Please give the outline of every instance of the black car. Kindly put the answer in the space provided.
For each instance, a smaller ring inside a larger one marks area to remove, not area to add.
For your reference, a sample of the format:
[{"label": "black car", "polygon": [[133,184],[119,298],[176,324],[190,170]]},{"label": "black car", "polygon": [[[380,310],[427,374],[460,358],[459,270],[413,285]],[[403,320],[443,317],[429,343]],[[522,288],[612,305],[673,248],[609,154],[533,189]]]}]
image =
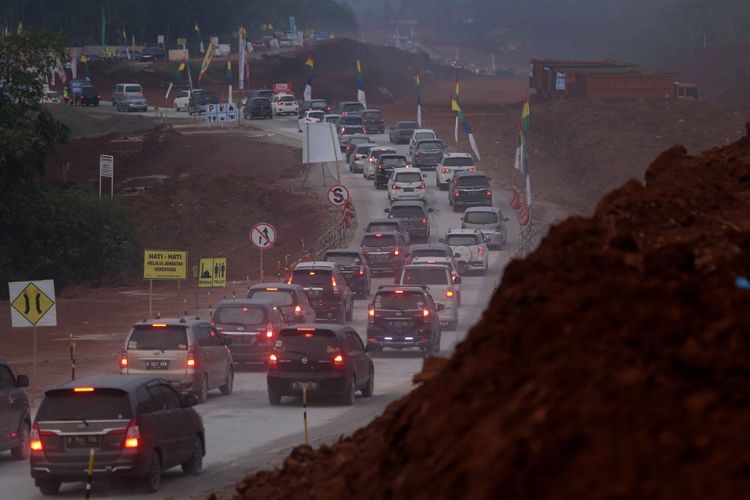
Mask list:
[{"label": "black car", "polygon": [[392,286],[380,286],[368,308],[367,347],[368,352],[373,353],[382,351],[384,347],[400,349],[411,348],[418,348],[430,356],[440,351],[441,330],[438,312],[444,310],[444,305],[435,303],[426,287],[416,286],[390,285]]},{"label": "black car", "polygon": [[409,245],[404,235],[399,232],[392,231],[388,232],[368,233],[363,236],[360,247],[365,256],[370,269],[372,273],[380,273],[384,272],[399,275],[409,255],[408,251]]},{"label": "black car", "polygon": [[263,118],[271,119],[273,116],[272,108],[270,99],[263,97],[254,97],[247,100],[244,110],[244,119]]},{"label": "black car", "polygon": [[318,320],[330,320],[340,323],[352,320],[353,312],[353,295],[340,269],[333,262],[317,261],[297,263],[290,276],[289,283],[303,286],[311,305],[315,311]]},{"label": "black car", "polygon": [[384,211],[389,214],[389,217],[401,220],[404,224],[412,240],[419,238],[428,241],[430,234],[430,219],[429,214],[433,209],[427,208],[423,201],[394,201],[390,208],[386,208]]},{"label": "black car", "polygon": [[419,126],[417,122],[411,121],[398,121],[390,128],[389,137],[390,142],[395,144],[408,143],[413,133]]},{"label": "black car", "polygon": [[458,211],[469,206],[492,206],[492,192],[490,186],[491,178],[480,171],[458,171],[454,175],[449,186],[449,202],[454,211]]},{"label": "black car", "polygon": [[299,111],[299,118],[304,117],[307,110],[318,110],[327,113],[330,111],[330,107],[325,99],[310,99],[302,102]]},{"label": "black car", "polygon": [[370,221],[365,228],[364,232],[367,233],[398,232],[402,234],[407,244],[410,244],[410,239],[408,231],[404,223],[397,219],[376,219]]},{"label": "black car", "polygon": [[354,294],[360,298],[366,298],[370,295],[371,281],[370,270],[365,257],[363,253],[357,249],[330,249],[325,252],[322,260],[335,263],[339,268],[344,276],[348,285]]},{"label": "black car", "polygon": [[363,119],[361,115],[355,114],[347,114],[345,115],[341,115],[337,118],[336,123],[337,127],[340,128],[344,126],[355,125],[363,125]]},{"label": "black car", "polygon": [[12,458],[19,460],[23,460],[27,458],[29,451],[29,439],[31,428],[30,406],[28,396],[25,388],[29,386],[29,378],[24,375],[15,375],[6,361],[0,358],[0,452],[10,450]]},{"label": "black car", "polygon": [[353,114],[358,114],[364,110],[364,106],[360,102],[356,101],[345,101],[337,103],[334,113],[342,115]]},{"label": "black car", "polygon": [[434,169],[437,165],[441,163],[446,148],[442,141],[438,139],[423,139],[416,143],[413,154],[413,165],[418,168],[423,169]]},{"label": "black car", "polygon": [[212,322],[220,333],[232,339],[228,346],[232,356],[232,360],[237,363],[265,363],[277,337],[278,333],[288,322],[280,308],[271,302],[267,301],[244,299],[226,299],[219,304],[212,315]]},{"label": "black car", "polygon": [[190,393],[183,397],[166,380],[153,376],[108,375],[82,378],[47,391],[36,414],[30,440],[30,469],[36,485],[44,495],[57,494],[62,482],[86,482],[90,450],[95,449],[94,480],[128,477],[142,478],[146,491],[154,492],[160,488],[162,471],[180,465],[187,474],[195,475],[200,473],[205,452],[205,433],[201,416],[191,407],[197,404],[197,395]]},{"label": "black car", "polygon": [[204,113],[204,106],[211,104],[218,104],[219,100],[215,92],[211,91],[202,91],[197,93],[192,93],[189,99],[187,108],[189,115]]},{"label": "black car", "polygon": [[270,404],[280,404],[283,396],[300,396],[305,387],[309,395],[320,396],[338,396],[344,405],[354,405],[357,390],[361,391],[363,397],[373,396],[374,384],[374,366],[370,357],[366,352],[362,341],[356,331],[349,326],[329,324],[310,324],[284,329],[280,332],[274,351],[269,356],[269,370],[267,376],[268,395]]},{"label": "black car", "polygon": [[78,104],[82,106],[98,106],[100,101],[100,97],[98,89],[92,85],[86,85],[81,87],[81,91],[78,97]]},{"label": "black car", "polygon": [[368,134],[382,134],[385,130],[385,124],[382,112],[377,109],[366,109],[361,112],[364,128]]},{"label": "black car", "polygon": [[374,182],[376,189],[385,189],[392,172],[396,168],[408,167],[410,164],[406,156],[398,154],[383,154],[378,158],[378,162],[375,168]]}]

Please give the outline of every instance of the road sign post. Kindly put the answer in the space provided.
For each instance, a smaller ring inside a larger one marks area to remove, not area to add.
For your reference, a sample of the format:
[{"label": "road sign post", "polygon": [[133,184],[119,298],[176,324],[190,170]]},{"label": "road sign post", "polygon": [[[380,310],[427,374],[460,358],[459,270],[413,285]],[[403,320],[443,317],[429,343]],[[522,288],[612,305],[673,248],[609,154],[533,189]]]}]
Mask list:
[{"label": "road sign post", "polygon": [[341,184],[337,184],[329,188],[327,195],[329,203],[334,206],[339,207],[344,205],[348,202],[350,198],[350,194],[347,188]]},{"label": "road sign post", "polygon": [[111,199],[113,196],[113,188],[114,184],[113,171],[113,155],[100,155],[99,180],[99,199],[101,199],[102,191],[102,178],[106,177],[110,178],[110,191]]},{"label": "road sign post", "polygon": [[149,279],[149,317],[152,317],[152,308],[153,280],[177,280],[178,306],[178,315],[181,308],[180,293],[180,280],[186,279],[187,271],[188,256],[187,251],[171,250],[158,250],[148,249],[144,251],[144,279]]},{"label": "road sign post", "polygon": [[270,223],[262,222],[253,226],[250,232],[250,239],[253,244],[260,249],[260,281],[264,282],[263,256],[264,250],[271,248],[275,243],[278,234],[275,228]]}]

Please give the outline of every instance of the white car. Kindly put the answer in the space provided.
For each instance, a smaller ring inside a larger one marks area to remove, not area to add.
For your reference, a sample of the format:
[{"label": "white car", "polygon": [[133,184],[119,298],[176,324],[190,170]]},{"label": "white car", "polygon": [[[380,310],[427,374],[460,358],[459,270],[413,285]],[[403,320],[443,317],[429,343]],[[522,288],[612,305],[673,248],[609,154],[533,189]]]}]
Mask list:
[{"label": "white car", "polygon": [[438,188],[443,190],[447,189],[455,173],[462,170],[476,170],[476,165],[472,157],[466,153],[444,153],[441,163],[436,168],[436,183]]},{"label": "white car", "polygon": [[325,113],[323,111],[315,110],[308,110],[303,117],[298,119],[298,131],[302,132],[304,126],[308,123],[316,123],[321,122]]},{"label": "white car", "polygon": [[412,156],[414,151],[415,145],[417,141],[425,139],[438,139],[437,134],[431,129],[416,129],[413,133],[409,142],[409,156]]},{"label": "white car", "polygon": [[485,207],[479,206],[467,208],[462,218],[462,228],[467,229],[476,229],[480,230],[484,237],[485,243],[491,248],[501,248],[507,243],[507,228],[506,223],[509,219],[504,217],[501,210],[495,207]]},{"label": "white car", "polygon": [[394,168],[389,178],[387,187],[389,200],[393,201],[406,200],[426,200],[426,187],[423,176],[420,170],[414,168],[407,167],[403,168]]},{"label": "white car", "polygon": [[381,147],[372,148],[369,153],[363,165],[363,177],[369,180],[374,179],[375,171],[379,157],[383,154],[396,154],[396,150],[392,147],[386,146],[379,146]]},{"label": "white car", "polygon": [[175,111],[187,111],[188,107],[188,103],[190,98],[192,94],[196,94],[203,91],[201,89],[195,89],[191,90],[183,90],[178,93],[174,99],[173,104]]},{"label": "white car", "polygon": [[467,271],[477,271],[482,275],[486,275],[489,267],[488,259],[489,251],[484,240],[482,233],[477,229],[450,229],[444,238],[443,242],[450,246],[456,260],[459,266],[459,272],[462,272],[461,266]]},{"label": "white car", "polygon": [[458,308],[461,304],[461,288],[462,278],[455,268],[453,259],[449,257],[428,256],[430,257],[414,257],[408,264],[422,264],[443,265],[447,267],[451,273],[452,280],[457,300]]},{"label": "white car", "polygon": [[362,144],[356,144],[349,159],[349,171],[356,173],[364,173],[364,166],[367,161],[367,158],[371,149],[378,146],[374,143],[364,143]]},{"label": "white car", "polygon": [[272,108],[274,115],[279,116],[286,114],[292,115],[299,113],[299,103],[293,94],[279,94],[273,96],[272,103]]},{"label": "white car", "polygon": [[406,286],[413,286],[424,285],[428,287],[429,292],[436,304],[443,304],[444,310],[437,312],[442,326],[446,324],[446,330],[456,330],[459,318],[458,307],[458,299],[450,270],[446,265],[438,264],[409,264],[404,267],[399,278],[398,284]]}]

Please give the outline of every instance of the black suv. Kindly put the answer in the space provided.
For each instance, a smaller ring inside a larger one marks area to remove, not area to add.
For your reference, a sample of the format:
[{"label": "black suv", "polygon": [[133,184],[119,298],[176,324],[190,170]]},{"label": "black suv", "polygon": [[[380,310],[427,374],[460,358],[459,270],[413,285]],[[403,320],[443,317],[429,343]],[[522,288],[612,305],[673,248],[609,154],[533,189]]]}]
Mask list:
[{"label": "black suv", "polygon": [[353,296],[344,276],[335,263],[322,261],[312,261],[297,264],[291,274],[289,283],[303,286],[311,305],[315,311],[318,320],[333,320],[340,323],[352,320],[353,312]]},{"label": "black suv", "polygon": [[283,396],[300,396],[305,387],[310,395],[331,396],[338,396],[345,405],[354,405],[357,389],[365,397],[372,397],[374,386],[374,367],[371,358],[365,351],[363,343],[356,331],[348,326],[328,324],[312,324],[284,329],[280,332],[274,351],[269,357],[267,380],[268,394],[270,404],[280,404]]},{"label": "black suv", "polygon": [[424,139],[417,142],[414,149],[413,158],[413,164],[416,168],[425,169],[434,169],[437,165],[441,163],[446,148],[442,141],[438,139]]},{"label": "black suv", "polygon": [[396,123],[390,128],[389,135],[389,139],[391,143],[397,144],[409,142],[414,132],[419,126],[417,122],[409,121],[401,121]]},{"label": "black suv", "polygon": [[376,219],[370,221],[367,225],[364,231],[366,233],[378,233],[395,231],[402,234],[407,244],[410,244],[410,239],[408,231],[404,223],[397,219]]},{"label": "black suv", "polygon": [[273,118],[273,113],[271,103],[269,99],[265,97],[255,97],[247,99],[244,110],[244,119],[250,119],[257,118],[257,117],[270,119]]},{"label": "black suv", "polygon": [[492,206],[492,192],[490,188],[490,184],[491,178],[482,172],[478,171],[459,171],[454,174],[449,187],[449,202],[454,211],[458,211],[469,206]]},{"label": "black suv", "polygon": [[78,98],[78,104],[82,106],[98,106],[100,101],[100,97],[98,89],[92,85],[86,85],[81,88],[81,92]]},{"label": "black suv", "polygon": [[361,247],[362,251],[365,256],[372,273],[385,272],[392,272],[399,276],[408,256],[408,243],[403,234],[399,232],[392,231],[388,232],[369,233],[364,235],[361,242]]},{"label": "black suv", "polygon": [[306,110],[319,110],[328,113],[330,109],[325,99],[313,99],[308,101],[303,101],[300,107],[299,112],[299,118],[304,118]]},{"label": "black suv", "polygon": [[269,100],[273,98],[274,94],[273,90],[265,89],[256,89],[249,92],[248,100],[254,98],[259,97],[263,97],[269,99]]},{"label": "black suv", "polygon": [[368,343],[367,350],[371,353],[382,351],[384,347],[400,349],[409,348],[418,348],[430,356],[440,351],[441,330],[438,314],[445,307],[441,304],[436,304],[425,286],[394,286],[380,286],[368,308],[368,322],[367,333]]},{"label": "black suv", "polygon": [[395,168],[409,167],[409,163],[406,156],[397,154],[383,154],[379,156],[375,171],[374,182],[376,189],[385,189],[391,174]]},{"label": "black suv", "polygon": [[377,109],[364,109],[361,113],[364,128],[368,134],[382,134],[385,130],[385,124],[382,112]]},{"label": "black suv", "polygon": [[197,93],[192,93],[189,99],[187,108],[189,115],[200,114],[204,112],[204,106],[211,104],[218,104],[219,102],[217,95],[212,91],[202,91]]},{"label": "black suv", "polygon": [[339,268],[344,276],[348,285],[352,291],[359,298],[366,298],[370,295],[371,281],[370,270],[364,255],[359,249],[330,249],[325,252],[322,260],[335,263]]},{"label": "black suv", "polygon": [[405,226],[412,240],[421,239],[425,241],[429,241],[430,231],[430,220],[429,213],[432,212],[432,208],[427,208],[423,201],[394,201],[390,207],[383,210],[388,213],[390,218],[399,219]]},{"label": "black suv", "polygon": [[183,397],[165,380],[152,376],[129,376],[109,375],[82,378],[47,391],[35,417],[30,440],[30,469],[36,485],[44,495],[57,494],[62,482],[86,481],[90,450],[95,450],[94,479],[111,479],[124,476],[143,478],[146,491],[154,492],[160,488],[162,471],[180,465],[187,474],[196,475],[200,473],[205,452],[205,434],[201,416],[191,407],[198,403],[197,396],[191,393]]},{"label": "black suv", "polygon": [[31,427],[30,405],[27,393],[25,388],[29,385],[29,378],[24,375],[15,375],[8,364],[0,358],[0,452],[10,449],[13,458],[17,460],[23,460],[27,458],[29,450],[29,438]]}]

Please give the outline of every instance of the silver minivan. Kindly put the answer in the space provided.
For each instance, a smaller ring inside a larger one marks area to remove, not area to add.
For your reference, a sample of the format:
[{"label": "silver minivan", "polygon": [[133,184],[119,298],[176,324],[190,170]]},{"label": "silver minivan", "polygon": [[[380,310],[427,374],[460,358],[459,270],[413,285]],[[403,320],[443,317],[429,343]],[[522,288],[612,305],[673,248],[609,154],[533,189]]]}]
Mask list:
[{"label": "silver minivan", "polygon": [[137,83],[117,83],[112,93],[112,105],[116,106],[118,102],[127,96],[134,96],[143,97],[143,90],[141,85]]},{"label": "silver minivan", "polygon": [[509,219],[503,216],[502,212],[499,208],[493,207],[468,207],[463,215],[461,228],[466,229],[476,229],[480,230],[488,247],[491,248],[501,248],[507,243],[507,228],[506,223]]},{"label": "silver minivan", "polygon": [[210,322],[196,318],[145,319],[134,324],[127,338],[119,362],[121,375],[146,375],[157,376],[167,380],[182,393],[193,392],[197,394],[199,401],[206,402],[208,390],[219,389],[221,394],[228,395],[232,392],[234,375],[233,360],[229,347],[231,339],[222,335]]}]

